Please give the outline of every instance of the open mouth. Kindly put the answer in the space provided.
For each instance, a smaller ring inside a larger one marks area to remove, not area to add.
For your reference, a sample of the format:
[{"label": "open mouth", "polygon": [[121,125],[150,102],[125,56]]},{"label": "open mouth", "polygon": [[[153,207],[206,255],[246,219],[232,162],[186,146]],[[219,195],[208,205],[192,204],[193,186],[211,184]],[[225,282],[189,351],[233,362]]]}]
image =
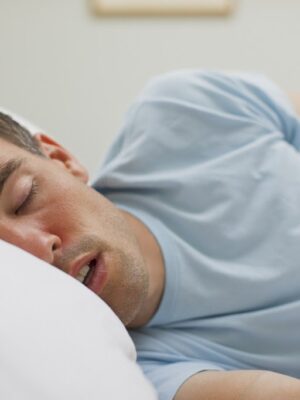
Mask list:
[{"label": "open mouth", "polygon": [[97,263],[97,259],[93,259],[90,263],[84,266],[80,269],[79,273],[76,278],[78,280],[86,286],[87,286],[90,281],[92,278],[93,274],[94,274]]},{"label": "open mouth", "polygon": [[107,281],[108,277],[108,272],[106,264],[104,255],[102,254],[92,255],[83,257],[77,261],[77,265],[80,264],[77,268],[76,263],[72,270],[77,270],[80,268],[78,273],[73,275],[76,279],[91,290],[98,295],[100,295]]}]

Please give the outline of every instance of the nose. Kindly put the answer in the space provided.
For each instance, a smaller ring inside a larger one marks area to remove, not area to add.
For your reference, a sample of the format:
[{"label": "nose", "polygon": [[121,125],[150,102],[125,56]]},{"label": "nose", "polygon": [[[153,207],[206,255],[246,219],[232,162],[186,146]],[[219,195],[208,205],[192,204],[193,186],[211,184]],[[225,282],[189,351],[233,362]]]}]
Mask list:
[{"label": "nose", "polygon": [[43,260],[50,264],[54,265],[55,259],[61,248],[61,239],[57,235],[45,231],[36,227],[21,225],[23,226],[17,226],[11,227],[7,233],[7,238],[4,239]]}]

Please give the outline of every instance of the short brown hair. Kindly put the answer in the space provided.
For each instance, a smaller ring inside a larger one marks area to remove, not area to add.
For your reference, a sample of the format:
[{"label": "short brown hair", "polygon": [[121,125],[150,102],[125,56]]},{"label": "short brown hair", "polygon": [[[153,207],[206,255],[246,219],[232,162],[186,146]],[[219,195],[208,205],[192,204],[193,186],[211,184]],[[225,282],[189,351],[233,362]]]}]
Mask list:
[{"label": "short brown hair", "polygon": [[44,156],[39,145],[39,142],[32,136],[28,130],[8,115],[0,112],[0,137],[30,152],[37,155]]}]

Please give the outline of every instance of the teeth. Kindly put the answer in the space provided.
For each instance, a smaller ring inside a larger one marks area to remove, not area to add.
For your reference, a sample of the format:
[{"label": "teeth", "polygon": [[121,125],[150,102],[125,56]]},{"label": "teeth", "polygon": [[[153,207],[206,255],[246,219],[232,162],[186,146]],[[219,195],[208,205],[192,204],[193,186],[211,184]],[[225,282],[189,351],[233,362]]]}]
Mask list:
[{"label": "teeth", "polygon": [[90,269],[89,265],[85,265],[80,271],[77,277],[75,278],[78,279],[82,284],[84,281],[84,280],[88,273]]}]

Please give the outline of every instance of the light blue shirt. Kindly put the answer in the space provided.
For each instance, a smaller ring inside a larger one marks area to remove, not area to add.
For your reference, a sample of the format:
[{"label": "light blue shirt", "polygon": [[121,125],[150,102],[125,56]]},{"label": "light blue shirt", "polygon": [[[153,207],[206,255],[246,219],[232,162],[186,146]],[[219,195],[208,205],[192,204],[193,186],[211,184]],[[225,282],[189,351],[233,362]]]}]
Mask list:
[{"label": "light blue shirt", "polygon": [[139,362],[149,379],[154,383],[162,400],[171,400],[182,383],[193,374],[207,370],[266,369],[300,378],[300,155],[300,124],[288,101],[274,84],[260,75],[187,70],[167,74],[151,81],[129,111],[122,128],[107,155],[93,186],[120,207],[132,213],[146,224],[160,243],[166,267],[166,287],[159,309],[147,326],[131,333],[137,348]]}]

